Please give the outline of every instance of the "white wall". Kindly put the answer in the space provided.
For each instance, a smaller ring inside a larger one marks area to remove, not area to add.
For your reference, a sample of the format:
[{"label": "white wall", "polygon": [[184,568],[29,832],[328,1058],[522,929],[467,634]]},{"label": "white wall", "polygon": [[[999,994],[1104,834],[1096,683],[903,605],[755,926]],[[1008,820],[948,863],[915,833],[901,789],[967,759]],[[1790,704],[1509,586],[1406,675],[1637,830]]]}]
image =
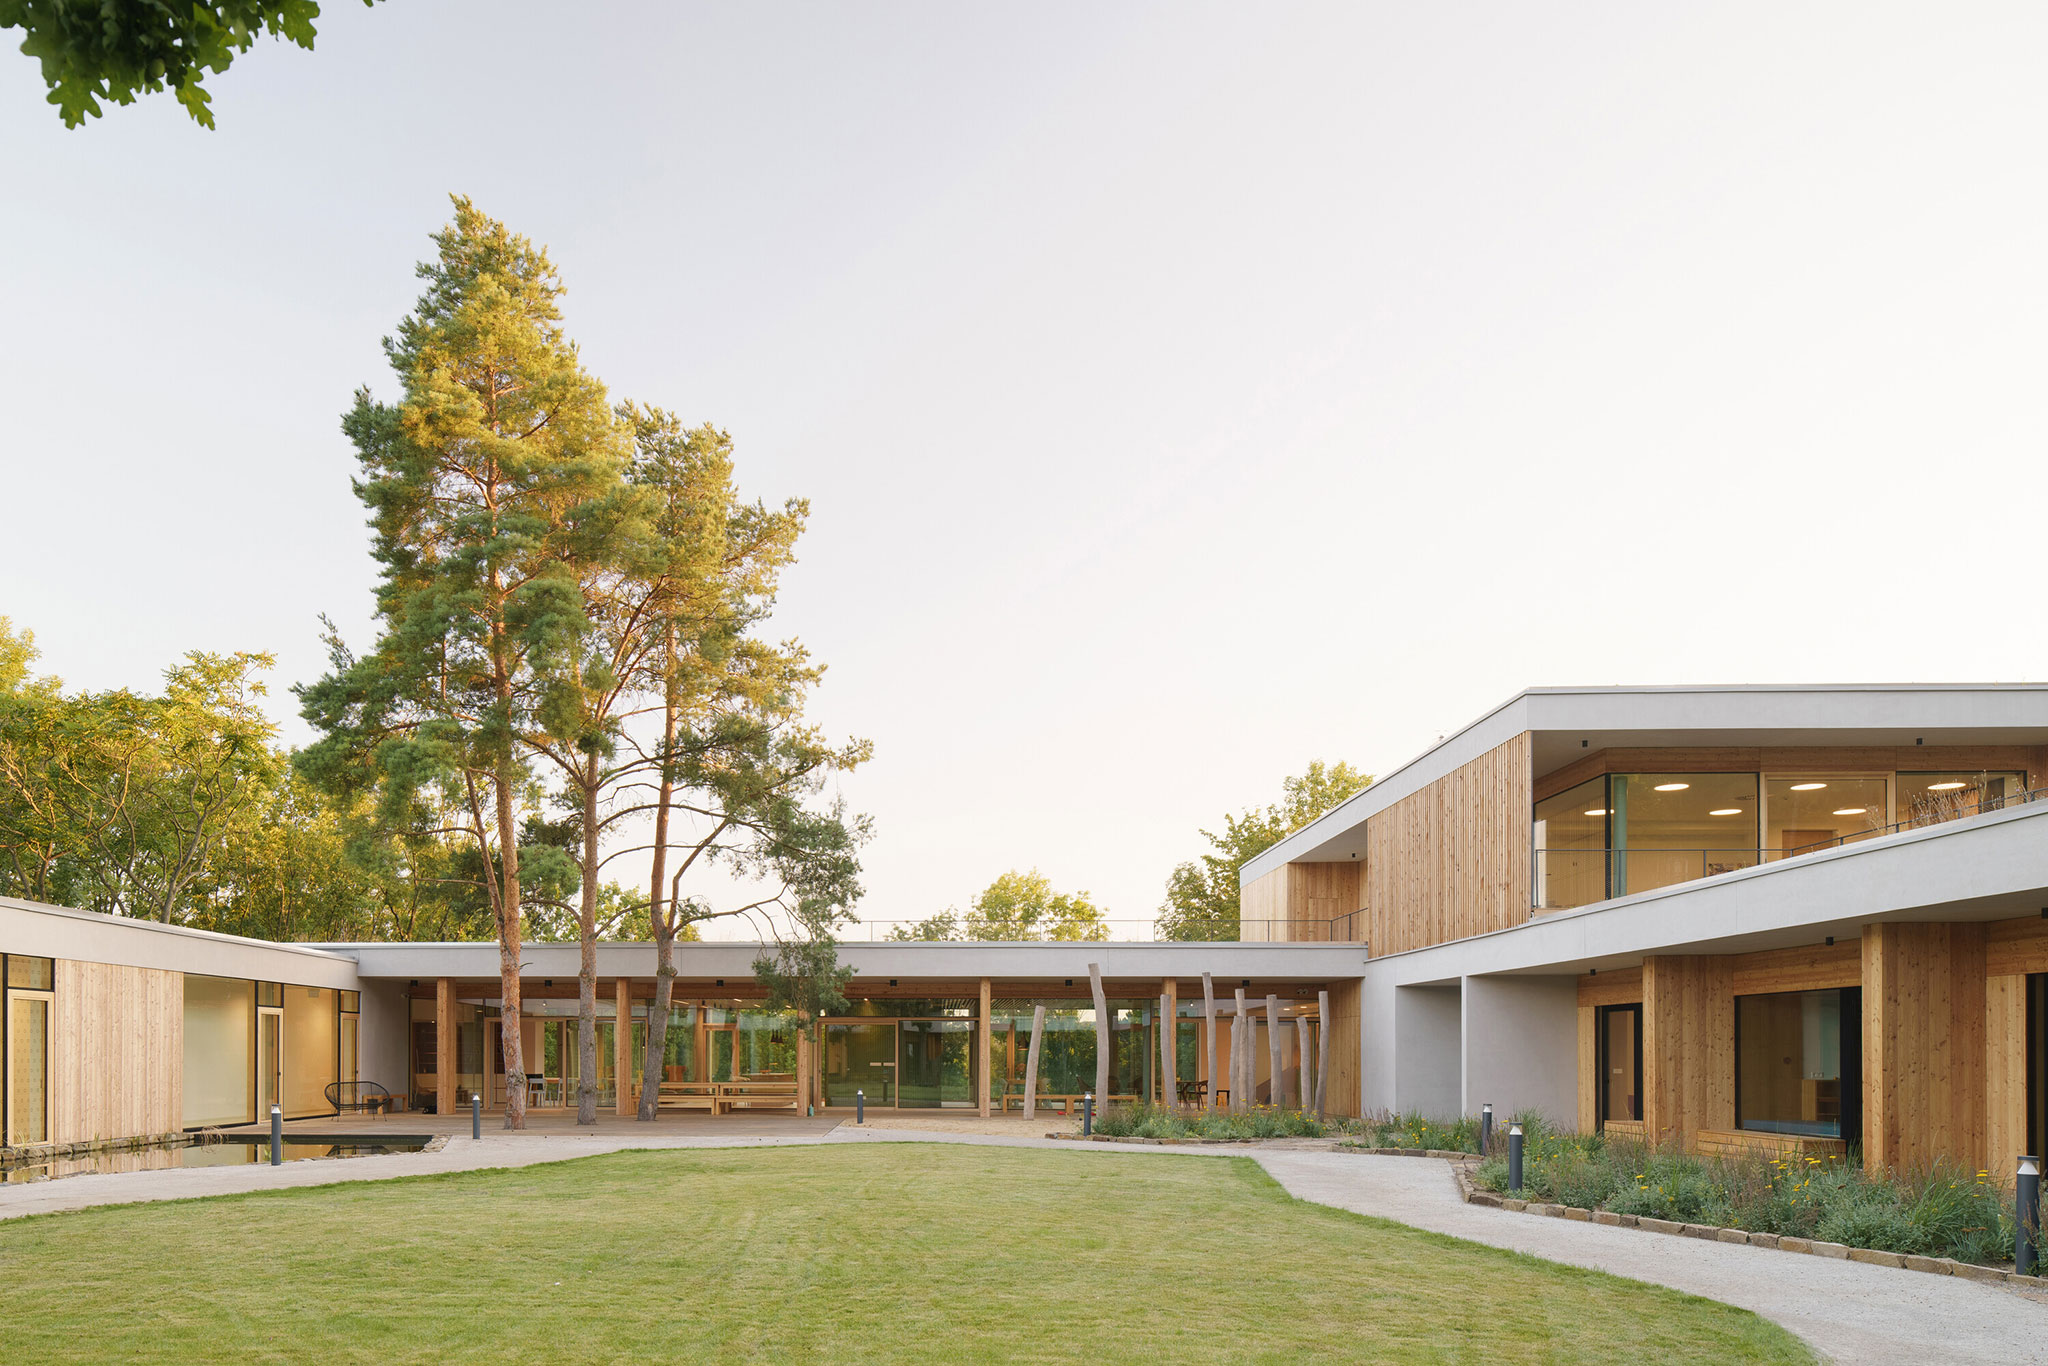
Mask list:
[{"label": "white wall", "polygon": [[1572,976],[1467,976],[1462,983],[1462,1114],[1478,1114],[1481,1104],[1491,1102],[1499,1121],[1520,1110],[1535,1108],[1560,1127],[1575,1128],[1577,1109],[1577,979]]},{"label": "white wall", "polygon": [[1418,986],[1394,988],[1395,1110],[1418,1111],[1431,1118],[1457,1115],[1461,1099],[1461,992],[1458,986]]},{"label": "white wall", "polygon": [[410,1091],[409,1062],[409,1003],[404,982],[365,980],[361,989],[359,1021],[360,1079],[379,1083],[397,1097]]}]

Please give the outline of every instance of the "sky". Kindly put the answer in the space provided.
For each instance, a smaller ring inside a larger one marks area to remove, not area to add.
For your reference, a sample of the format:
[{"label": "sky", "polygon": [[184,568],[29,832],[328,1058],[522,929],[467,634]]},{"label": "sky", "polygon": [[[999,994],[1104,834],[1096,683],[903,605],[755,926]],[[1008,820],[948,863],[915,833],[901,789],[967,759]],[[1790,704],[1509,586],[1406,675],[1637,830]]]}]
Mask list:
[{"label": "sky", "polygon": [[151,686],[186,649],[273,651],[272,704],[289,743],[308,738],[287,689],[321,672],[320,613],[367,645],[374,569],[339,417],[359,387],[396,396],[379,344],[418,295],[413,270],[458,192],[548,247],[566,285],[566,324],[609,391],[726,428],[749,495],[809,498],[812,517],[772,625],[830,666],[811,713],[830,734],[871,738],[876,757],[838,789],[875,823],[860,914],[881,923],[963,906],[1000,872],[1031,867],[1135,924],[1224,813],[1267,802],[1314,758],[1384,773],[1524,687],[1567,684],[2035,680],[2048,674],[2035,599],[2048,308],[2048,87],[2038,78],[2048,14],[2040,5],[761,5],[328,2],[314,53],[265,41],[211,81],[217,132],[159,96],[64,130],[31,60],[0,48],[0,484],[0,613],[35,631],[46,668],[76,687]]}]

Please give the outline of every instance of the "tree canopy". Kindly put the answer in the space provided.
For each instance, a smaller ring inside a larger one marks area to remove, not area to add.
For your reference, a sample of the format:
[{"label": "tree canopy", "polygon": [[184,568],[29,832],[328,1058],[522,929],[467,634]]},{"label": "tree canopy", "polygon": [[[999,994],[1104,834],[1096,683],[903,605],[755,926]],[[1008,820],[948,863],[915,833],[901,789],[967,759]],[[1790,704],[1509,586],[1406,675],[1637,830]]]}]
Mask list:
[{"label": "tree canopy", "polygon": [[1222,832],[1200,831],[1212,850],[1177,866],[1169,876],[1166,897],[1154,920],[1160,937],[1169,940],[1230,940],[1240,937],[1239,869],[1244,863],[1370,785],[1374,778],[1343,762],[1329,765],[1313,760],[1302,774],[1283,780],[1281,801],[1224,817]]},{"label": "tree canopy", "polygon": [[1093,903],[1087,891],[1070,894],[1055,891],[1049,878],[1034,868],[1027,872],[1012,870],[1002,874],[974,898],[964,918],[953,908],[910,926],[893,928],[888,938],[899,941],[963,940],[982,942],[1052,941],[1101,941],[1110,938],[1105,912]]},{"label": "tree canopy", "polygon": [[0,0],[0,29],[17,28],[26,32],[19,51],[39,60],[50,103],[57,106],[67,128],[101,116],[101,99],[129,105],[141,94],[169,90],[195,121],[210,129],[215,123],[203,77],[224,71],[264,33],[309,50],[313,49],[320,7],[316,0]]}]

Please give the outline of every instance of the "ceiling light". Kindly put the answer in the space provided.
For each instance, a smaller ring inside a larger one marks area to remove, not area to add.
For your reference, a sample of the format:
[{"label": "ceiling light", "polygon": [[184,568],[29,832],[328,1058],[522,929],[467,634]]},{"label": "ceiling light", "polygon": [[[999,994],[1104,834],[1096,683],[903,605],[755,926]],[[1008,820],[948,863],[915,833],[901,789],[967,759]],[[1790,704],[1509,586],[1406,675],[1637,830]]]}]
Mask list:
[{"label": "ceiling light", "polygon": [[1726,816],[1743,814],[1741,808],[1724,808],[1711,811],[1708,813],[1713,816]]},{"label": "ceiling light", "polygon": [[1654,790],[1660,792],[1670,792],[1688,790],[1690,784],[1682,782],[1675,782],[1656,785]]},{"label": "ceiling light", "polygon": [[1584,815],[1591,817],[1597,817],[1604,816],[1608,813],[1607,809],[1602,808],[1584,811]]},{"label": "ceiling light", "polygon": [[1947,781],[1929,784],[1927,790],[1932,791],[1946,791],[1960,789],[1968,785],[1962,781]]},{"label": "ceiling light", "polygon": [[1827,785],[1823,782],[1806,782],[1792,784],[1789,790],[1801,792],[1824,789]]},{"label": "ceiling light", "polygon": [[1839,816],[1847,816],[1865,814],[1868,808],[1856,807],[1846,808],[1836,809],[1832,814]]}]

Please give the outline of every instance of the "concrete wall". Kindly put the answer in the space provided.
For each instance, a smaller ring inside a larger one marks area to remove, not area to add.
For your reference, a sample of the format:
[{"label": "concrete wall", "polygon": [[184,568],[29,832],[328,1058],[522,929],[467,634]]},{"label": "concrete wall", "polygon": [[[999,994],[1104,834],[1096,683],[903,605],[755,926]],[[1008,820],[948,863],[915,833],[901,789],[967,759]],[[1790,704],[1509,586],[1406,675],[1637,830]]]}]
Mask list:
[{"label": "concrete wall", "polygon": [[366,981],[361,990],[359,1024],[360,1078],[381,1084],[395,1096],[409,1091],[409,1002],[403,982]]},{"label": "concrete wall", "polygon": [[0,897],[0,952],[290,984],[352,990],[357,988],[357,964],[347,956],[296,945],[284,945]]},{"label": "concrete wall", "polygon": [[1433,1118],[1458,1114],[1461,1098],[1461,992],[1458,986],[1416,986],[1394,988],[1394,1109],[1401,1112],[1418,1111]]},{"label": "concrete wall", "polygon": [[1559,1127],[1573,1128],[1577,1112],[1577,978],[1570,976],[1475,976],[1462,979],[1462,1114],[1477,1114],[1482,1103],[1492,1102],[1496,1115],[1503,1118],[1523,1109],[1537,1109]]}]

